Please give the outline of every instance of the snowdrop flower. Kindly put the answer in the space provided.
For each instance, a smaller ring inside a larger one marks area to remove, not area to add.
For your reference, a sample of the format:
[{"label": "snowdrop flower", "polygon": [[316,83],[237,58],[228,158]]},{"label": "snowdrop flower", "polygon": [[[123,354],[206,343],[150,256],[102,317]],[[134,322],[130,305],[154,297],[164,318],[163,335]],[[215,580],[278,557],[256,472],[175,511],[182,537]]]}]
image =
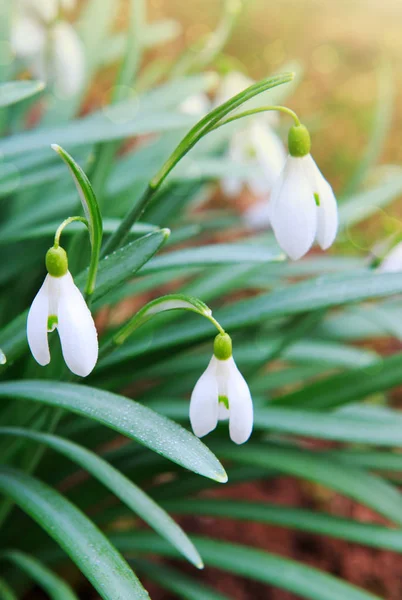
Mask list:
[{"label": "snowdrop flower", "polygon": [[34,299],[28,314],[27,327],[28,342],[32,353],[36,361],[43,366],[50,362],[50,355],[48,341],[48,333],[57,328],[61,344],[64,359],[68,367],[73,373],[82,377],[89,375],[95,366],[98,356],[98,346],[97,333],[92,316],[81,293],[74,283],[73,279],[69,271],[66,252],[59,246],[50,248],[46,255],[46,265],[48,273],[42,286]]},{"label": "snowdrop flower", "polygon": [[310,154],[310,138],[308,130],[302,125],[295,125],[290,129],[288,138],[289,154],[282,172],[272,190],[270,205],[270,213],[271,223],[278,243],[291,259],[296,260],[302,257],[311,247],[315,239],[324,251],[331,246],[336,236],[338,224],[338,216],[336,200],[332,188],[324,178]]},{"label": "snowdrop flower", "polygon": [[206,115],[209,111],[211,106],[211,102],[209,98],[206,93],[200,92],[202,93],[194,94],[189,96],[184,100],[180,103],[179,108],[180,112],[192,116],[201,117]]},{"label": "snowdrop flower", "polygon": [[85,73],[84,54],[82,44],[73,27],[67,22],[58,20],[59,9],[69,10],[74,7],[74,0],[19,0],[11,31],[11,43],[15,53],[27,62],[34,76],[53,85],[56,95],[63,97],[73,95],[79,91],[83,84]]},{"label": "snowdrop flower", "polygon": [[231,71],[224,76],[221,80],[214,99],[214,106],[217,106],[225,102],[235,95],[241,92],[248,87],[255,83],[252,79],[248,77],[239,71]]},{"label": "snowdrop flower", "polygon": [[243,220],[246,226],[251,230],[256,231],[266,229],[270,224],[270,209],[269,198],[265,197],[260,199],[244,211],[243,216]]},{"label": "snowdrop flower", "polygon": [[[229,148],[229,156],[233,162],[246,166],[254,166],[261,171],[261,175],[251,175],[245,179],[245,183],[253,194],[257,197],[266,197],[275,181],[281,172],[286,159],[286,154],[282,142],[272,128],[276,121],[277,116],[273,113],[261,113],[252,117],[248,117],[243,128],[235,132],[230,141]],[[215,99],[215,106],[221,104],[242,91],[254,83],[251,79],[238,72],[231,72],[223,79]],[[221,183],[224,193],[230,197],[235,197],[242,191],[243,179],[233,175],[223,179]]]},{"label": "snowdrop flower", "polygon": [[198,381],[192,393],[190,405],[190,419],[193,431],[198,437],[202,437],[214,430],[219,420],[229,420],[229,430],[231,439],[237,444],[241,444],[247,441],[251,434],[253,425],[253,407],[250,392],[247,384],[237,367],[232,356],[232,343],[229,335],[225,333],[217,335],[214,344],[214,353],[207,368]]},{"label": "snowdrop flower", "polygon": [[378,268],[378,272],[397,272],[402,271],[402,242],[397,243],[385,257],[382,261]]}]

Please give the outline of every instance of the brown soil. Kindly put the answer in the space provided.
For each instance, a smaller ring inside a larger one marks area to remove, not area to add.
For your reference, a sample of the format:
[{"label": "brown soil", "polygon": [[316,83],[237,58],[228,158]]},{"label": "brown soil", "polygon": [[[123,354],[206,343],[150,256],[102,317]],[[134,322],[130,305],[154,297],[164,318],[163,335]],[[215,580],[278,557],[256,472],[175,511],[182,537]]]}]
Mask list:
[{"label": "brown soil", "polygon": [[[188,517],[178,519],[186,531],[261,549],[296,560],[325,571],[363,588],[387,600],[402,600],[402,579],[400,573],[400,556],[392,552],[373,549],[331,538],[314,535],[261,524],[205,517]],[[316,510],[323,510],[332,514],[370,523],[385,523],[385,521],[368,509],[320,487],[286,477],[273,480],[242,484],[218,491],[208,492],[208,496],[276,503],[285,506],[295,506]],[[190,567],[184,567],[186,572],[218,590],[234,600],[297,600],[299,597],[292,593],[238,577],[208,567],[199,575]],[[161,590],[151,582],[144,581],[153,600],[177,600],[177,597]]]}]

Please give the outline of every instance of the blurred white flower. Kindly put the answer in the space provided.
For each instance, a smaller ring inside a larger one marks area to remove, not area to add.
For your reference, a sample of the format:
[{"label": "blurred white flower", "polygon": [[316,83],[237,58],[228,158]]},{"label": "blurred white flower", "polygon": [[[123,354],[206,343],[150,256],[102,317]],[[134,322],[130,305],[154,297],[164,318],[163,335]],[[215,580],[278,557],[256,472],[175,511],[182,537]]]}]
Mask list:
[{"label": "blurred white flower", "polygon": [[182,113],[187,114],[193,116],[197,116],[201,117],[208,113],[211,107],[211,102],[207,94],[200,92],[200,93],[191,95],[184,100],[180,104],[179,109]]},{"label": "blurred white flower", "polygon": [[16,55],[26,61],[34,76],[48,83],[54,87],[54,91],[59,97],[71,96],[77,93],[83,85],[85,73],[85,66],[83,46],[73,26],[65,21],[58,20],[59,9],[69,10],[75,6],[75,0],[18,0],[11,32],[11,43]]},{"label": "blurred white flower", "polygon": [[51,29],[50,34],[53,50],[50,54],[49,67],[49,78],[53,81],[56,94],[61,97],[65,96],[68,97],[74,95],[80,90],[84,83],[85,73],[85,64],[82,43],[72,26],[68,22],[60,21]]},{"label": "blurred white flower", "polygon": [[287,159],[283,171],[272,189],[270,205],[270,214],[271,224],[278,242],[282,249],[294,260],[301,258],[311,247],[315,239],[324,251],[331,246],[336,236],[338,225],[338,215],[336,199],[332,189],[321,173],[309,152],[310,148],[310,138],[307,130],[304,126],[300,125],[291,128],[289,135],[289,148],[290,154]]},{"label": "blurred white flower", "polygon": [[281,141],[268,124],[264,115],[253,117],[248,117],[244,120],[248,122],[243,129],[234,133],[229,143],[229,156],[233,162],[243,166],[247,166],[258,168],[262,175],[251,175],[244,179],[237,177],[235,173],[229,177],[224,178],[222,182],[223,191],[230,197],[234,197],[240,193],[244,182],[256,198],[266,197],[269,193],[273,184],[281,172],[286,158],[285,150]]},{"label": "blurred white flower", "polygon": [[[278,117],[273,113],[261,113],[254,116],[246,117],[242,129],[235,132],[231,138],[229,145],[229,155],[233,162],[243,166],[257,167],[262,175],[251,175],[245,180],[235,174],[225,178],[221,182],[224,193],[230,197],[236,197],[241,191],[244,183],[248,186],[251,192],[258,198],[266,198],[274,182],[282,170],[286,157],[284,146],[272,128]],[[231,72],[223,78],[215,98],[215,106],[222,104],[254,83],[251,79],[238,72]]]},{"label": "blurred white flower", "polygon": [[263,199],[259,199],[244,211],[243,216],[243,220],[245,224],[249,229],[254,230],[259,230],[266,229],[271,224],[270,215],[270,210],[269,197]]},{"label": "blurred white flower", "polygon": [[62,270],[63,275],[57,276],[48,273],[42,286],[34,299],[29,311],[27,322],[27,336],[30,349],[36,361],[43,366],[50,362],[50,355],[48,341],[48,333],[57,328],[61,344],[64,359],[69,369],[75,374],[84,377],[90,374],[96,364],[98,356],[98,344],[97,333],[91,313],[81,293],[75,284],[66,263]]},{"label": "blurred white flower", "polygon": [[238,369],[232,356],[224,359],[219,358],[214,354],[211,359],[209,365],[196,384],[191,397],[190,408],[190,420],[194,434],[199,437],[203,437],[215,429],[219,420],[229,420],[229,430],[231,439],[237,444],[241,444],[247,441],[251,434],[253,426],[253,405],[248,385]]},{"label": "blurred white flower", "polygon": [[402,242],[400,242],[394,246],[382,261],[377,270],[381,272],[397,272],[402,271]]},{"label": "blurred white flower", "polygon": [[217,106],[225,102],[235,95],[241,92],[248,87],[255,83],[253,80],[242,73],[238,71],[231,71],[222,78],[216,93],[214,101],[214,106]]}]

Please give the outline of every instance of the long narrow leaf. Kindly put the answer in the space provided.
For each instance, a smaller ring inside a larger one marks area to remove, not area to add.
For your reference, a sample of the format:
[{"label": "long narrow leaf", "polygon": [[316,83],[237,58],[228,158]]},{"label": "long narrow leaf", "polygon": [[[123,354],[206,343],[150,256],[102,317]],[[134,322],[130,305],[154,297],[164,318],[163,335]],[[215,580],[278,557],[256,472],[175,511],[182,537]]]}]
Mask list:
[{"label": "long narrow leaf", "polygon": [[22,570],[26,572],[53,600],[78,600],[77,596],[66,582],[40,562],[33,557],[17,550],[7,550],[0,553],[0,559],[10,561]]},{"label": "long narrow leaf", "polygon": [[[376,596],[319,570],[279,556],[244,546],[217,541],[195,536],[194,538],[204,557],[207,564],[238,575],[243,576],[290,591],[303,598],[314,600],[383,600]],[[111,538],[118,548],[125,553],[145,552],[158,553],[168,556],[176,556],[171,547],[155,536],[141,533],[133,534],[115,534]]]},{"label": "long narrow leaf", "polygon": [[37,522],[65,551],[77,565],[105,600],[115,600],[119,597],[147,600],[149,596],[126,562],[115,548],[87,517],[59,493],[38,480],[20,471],[4,467],[0,469],[0,492],[9,497]]},{"label": "long narrow leaf", "polygon": [[102,390],[81,385],[37,380],[19,382],[8,382],[0,383],[0,397],[14,397],[39,402],[46,405],[65,409],[100,422],[137,441],[169,459],[190,470],[223,483],[227,480],[225,471],[217,459],[201,441],[177,424],[134,401]]},{"label": "long narrow leaf", "polygon": [[39,81],[14,81],[0,84],[0,108],[2,108],[22,101],[40,92],[44,89],[44,84]]},{"label": "long narrow leaf", "polygon": [[124,503],[143,519],[154,529],[167,539],[191,562],[199,568],[203,568],[202,561],[195,547],[183,531],[164,510],[159,507],[152,499],[126,477],[104,460],[85,448],[58,436],[41,433],[19,428],[0,428],[0,435],[10,435],[24,438],[44,444],[72,460],[99,480],[107,487]]},{"label": "long narrow leaf", "polygon": [[252,444],[248,443],[246,447],[240,449],[230,447],[226,444],[220,443],[214,448],[218,448],[220,455],[231,460],[237,461],[241,464],[247,464],[255,466],[262,466],[315,482],[335,490],[369,507],[402,526],[402,496],[397,489],[382,479],[352,465],[348,465],[343,461],[338,461],[327,456],[321,456],[320,453],[277,445]]},{"label": "long narrow leaf", "polygon": [[244,502],[232,500],[202,498],[204,499],[171,500],[162,502],[164,506],[175,514],[209,516],[259,522],[308,532],[321,535],[326,535],[356,543],[396,551],[402,553],[402,529],[393,529],[369,523],[364,523],[324,513],[311,511],[303,509],[286,507],[248,501]]}]

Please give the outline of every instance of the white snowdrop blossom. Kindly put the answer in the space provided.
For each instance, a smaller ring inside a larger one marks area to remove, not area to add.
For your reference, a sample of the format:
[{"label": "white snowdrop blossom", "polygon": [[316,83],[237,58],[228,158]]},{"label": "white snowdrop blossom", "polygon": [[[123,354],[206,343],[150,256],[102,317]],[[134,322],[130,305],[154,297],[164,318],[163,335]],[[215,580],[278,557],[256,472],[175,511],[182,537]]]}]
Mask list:
[{"label": "white snowdrop blossom", "polygon": [[253,426],[253,406],[249,388],[245,380],[238,369],[231,353],[231,338],[226,334],[220,334],[215,338],[214,353],[207,368],[196,384],[191,397],[190,408],[190,421],[194,434],[199,437],[205,436],[216,428],[218,421],[229,421],[229,431],[231,440],[237,444],[241,444],[247,441],[251,434]]},{"label": "white snowdrop blossom", "polygon": [[66,252],[59,247],[49,249],[46,258],[48,273],[42,286],[34,299],[29,311],[27,322],[27,334],[29,346],[35,360],[42,366],[49,364],[50,358],[48,339],[48,333],[57,328],[61,344],[63,356],[68,367],[74,374],[84,377],[90,374],[96,364],[98,356],[98,344],[97,333],[92,315],[81,293],[75,284],[68,269]]},{"label": "white snowdrop blossom", "polygon": [[191,95],[181,102],[179,106],[179,110],[183,113],[189,115],[199,117],[205,116],[209,111],[211,107],[211,102],[206,93],[200,92],[200,93]]},{"label": "white snowdrop blossom", "polygon": [[52,85],[57,96],[66,97],[76,94],[81,88],[84,82],[85,72],[84,50],[81,41],[72,25],[58,18],[60,9],[69,10],[75,6],[75,0],[19,0],[16,4],[16,8],[11,30],[11,43],[16,55],[25,61],[34,76]]},{"label": "white snowdrop blossom", "polygon": [[[229,156],[233,161],[241,166],[255,167],[261,174],[252,174],[244,179],[234,174],[223,179],[221,183],[223,191],[228,196],[232,198],[240,194],[244,182],[255,197],[266,199],[274,182],[280,174],[286,159],[285,149],[280,139],[273,129],[278,117],[273,113],[261,113],[244,120],[244,126],[232,135],[229,145]],[[223,78],[215,98],[215,106],[222,104],[254,83],[251,79],[238,72],[231,72]]]},{"label": "white snowdrop blossom", "polygon": [[270,209],[271,224],[278,243],[291,259],[296,260],[306,254],[316,240],[322,249],[327,249],[331,246],[336,236],[338,225],[338,215],[336,199],[330,185],[324,178],[310,154],[310,137],[307,129],[302,125],[295,125],[289,131],[289,154],[282,172],[271,192]]},{"label": "white snowdrop blossom", "polygon": [[259,199],[244,211],[243,216],[243,221],[247,228],[254,231],[265,229],[270,226],[271,222],[270,217],[270,209],[269,198],[263,198]]},{"label": "white snowdrop blossom", "polygon": [[398,272],[402,271],[402,242],[397,243],[385,257],[382,261],[377,270],[380,272]]}]

